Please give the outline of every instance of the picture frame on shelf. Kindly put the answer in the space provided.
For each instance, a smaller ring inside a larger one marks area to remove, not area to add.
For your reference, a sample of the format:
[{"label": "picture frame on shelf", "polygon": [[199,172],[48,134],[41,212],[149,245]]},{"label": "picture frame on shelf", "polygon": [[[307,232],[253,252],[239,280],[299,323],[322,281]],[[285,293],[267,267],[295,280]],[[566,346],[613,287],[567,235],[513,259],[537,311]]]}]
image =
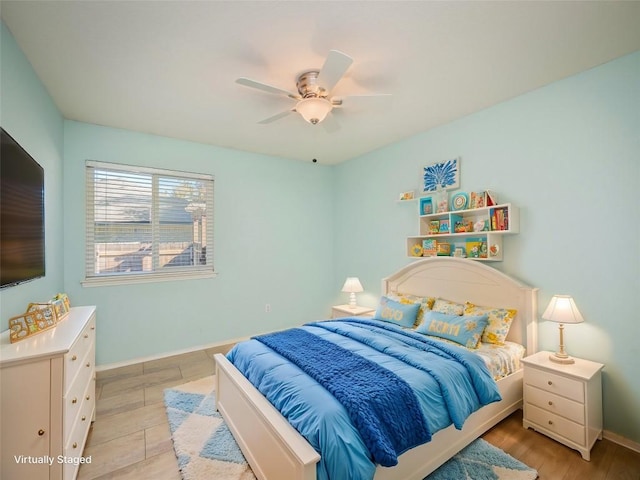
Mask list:
[{"label": "picture frame on shelf", "polygon": [[459,188],[460,184],[460,157],[455,158],[428,165],[423,168],[423,193],[436,192],[439,189],[449,190]]},{"label": "picture frame on shelf", "polygon": [[413,200],[415,197],[415,191],[411,190],[412,191],[408,191],[402,192],[399,196],[399,201],[404,201]]},{"label": "picture frame on shelf", "polygon": [[422,256],[426,257],[430,257],[438,255],[437,254],[437,240],[435,239],[425,239],[424,241],[423,239],[422,250],[423,248]]},{"label": "picture frame on shelf", "polygon": [[469,196],[469,208],[474,209],[497,205],[497,198],[496,194],[489,190],[485,190],[487,191],[471,192]]},{"label": "picture frame on shelf", "polygon": [[433,201],[432,197],[428,196],[429,197],[422,197],[420,200],[420,215],[429,215],[433,213],[434,213],[433,206]]},{"label": "picture frame on shelf", "polygon": [[465,192],[458,192],[451,197],[451,211],[458,211],[467,209],[469,205],[469,195]]}]

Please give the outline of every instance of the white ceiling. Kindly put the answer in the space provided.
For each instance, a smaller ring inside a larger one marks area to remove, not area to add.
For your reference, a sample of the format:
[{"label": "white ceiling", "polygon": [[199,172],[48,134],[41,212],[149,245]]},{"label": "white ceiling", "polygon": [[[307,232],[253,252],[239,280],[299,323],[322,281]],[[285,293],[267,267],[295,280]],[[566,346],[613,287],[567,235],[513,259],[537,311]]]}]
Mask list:
[{"label": "white ceiling", "polygon": [[[437,126],[640,49],[640,1],[623,2],[347,1],[17,1],[1,0],[0,14],[65,118],[299,160],[317,158],[320,163],[334,164]],[[334,91],[336,95],[379,93],[394,94],[391,103],[333,111],[341,129],[330,134],[321,125],[311,126],[296,114],[264,126],[256,122],[294,106],[293,100],[237,85],[234,80],[243,75],[294,92],[297,74],[321,66],[330,49],[338,49],[354,58],[354,62]]]}]

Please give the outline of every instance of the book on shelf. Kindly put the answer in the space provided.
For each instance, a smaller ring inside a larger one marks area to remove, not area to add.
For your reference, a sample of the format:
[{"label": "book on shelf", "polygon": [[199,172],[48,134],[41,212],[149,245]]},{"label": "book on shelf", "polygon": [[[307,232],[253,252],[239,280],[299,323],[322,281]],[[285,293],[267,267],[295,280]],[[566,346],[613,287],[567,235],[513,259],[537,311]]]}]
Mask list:
[{"label": "book on shelf", "polygon": [[501,207],[497,208],[493,208],[490,210],[491,226],[491,230],[496,231],[504,231],[509,230],[509,214],[508,207]]}]

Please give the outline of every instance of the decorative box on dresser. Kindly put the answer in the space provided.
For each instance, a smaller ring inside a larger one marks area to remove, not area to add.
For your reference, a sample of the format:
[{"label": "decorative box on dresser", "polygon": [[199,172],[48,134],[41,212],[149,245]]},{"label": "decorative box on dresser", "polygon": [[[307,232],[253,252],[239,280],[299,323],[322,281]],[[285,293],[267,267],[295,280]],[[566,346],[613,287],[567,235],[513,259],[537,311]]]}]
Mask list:
[{"label": "decorative box on dresser", "polygon": [[368,307],[358,306],[352,307],[348,304],[343,305],[337,305],[332,307],[332,313],[331,318],[336,319],[336,318],[353,317],[371,317],[375,314],[375,309]]},{"label": "decorative box on dresser", "polygon": [[0,432],[1,468],[0,477],[4,480],[39,479],[72,480],[76,478],[80,462],[86,461],[82,454],[91,423],[95,418],[95,346],[96,322],[95,307],[73,307],[67,316],[53,328],[14,344],[10,343],[8,329],[0,337]]},{"label": "decorative box on dresser", "polygon": [[579,451],[585,460],[590,460],[590,451],[597,439],[602,439],[603,422],[602,417],[602,393],[601,372],[603,364],[573,357],[576,363],[570,364],[562,364],[554,362],[549,359],[550,352],[541,351],[522,360],[524,365],[523,424],[525,428],[531,428],[552,438],[569,447]]}]

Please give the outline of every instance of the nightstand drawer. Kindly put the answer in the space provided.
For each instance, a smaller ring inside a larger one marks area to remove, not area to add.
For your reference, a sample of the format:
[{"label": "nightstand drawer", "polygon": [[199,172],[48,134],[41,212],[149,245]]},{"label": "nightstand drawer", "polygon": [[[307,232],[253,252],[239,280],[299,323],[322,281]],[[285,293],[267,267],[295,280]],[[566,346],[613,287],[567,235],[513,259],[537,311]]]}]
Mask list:
[{"label": "nightstand drawer", "polygon": [[549,412],[559,415],[582,425],[585,425],[584,404],[580,403],[535,387],[531,385],[525,385],[525,401],[530,404],[537,406]]},{"label": "nightstand drawer", "polygon": [[538,425],[542,428],[561,436],[581,446],[585,446],[585,427],[560,416],[549,412],[535,406],[527,402],[525,408],[527,412],[527,420]]},{"label": "nightstand drawer", "polygon": [[546,391],[569,398],[577,402],[584,403],[585,399],[584,394],[584,386],[583,382],[537,369],[525,367],[524,378],[525,385],[532,385]]}]

